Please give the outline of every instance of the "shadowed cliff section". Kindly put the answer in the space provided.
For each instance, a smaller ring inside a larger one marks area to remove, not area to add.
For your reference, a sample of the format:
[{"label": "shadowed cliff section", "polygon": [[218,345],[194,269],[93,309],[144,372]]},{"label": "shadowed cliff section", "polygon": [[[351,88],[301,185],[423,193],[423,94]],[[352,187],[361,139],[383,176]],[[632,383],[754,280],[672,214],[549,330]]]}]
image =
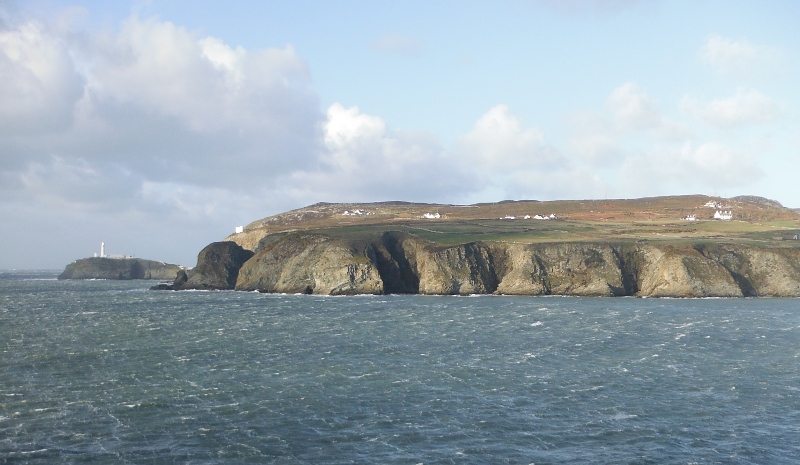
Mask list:
[{"label": "shadowed cliff section", "polygon": [[91,257],[77,260],[66,266],[65,270],[58,276],[58,280],[75,279],[94,279],[127,280],[141,279],[154,280],[173,279],[182,268],[178,265],[170,264],[158,261],[135,258],[121,258]]},{"label": "shadowed cliff section", "polygon": [[190,270],[179,270],[172,284],[163,284],[153,287],[154,290],[225,290],[234,289],[242,265],[253,256],[253,252],[245,249],[233,242],[215,242],[207,246],[199,253],[196,267]]}]

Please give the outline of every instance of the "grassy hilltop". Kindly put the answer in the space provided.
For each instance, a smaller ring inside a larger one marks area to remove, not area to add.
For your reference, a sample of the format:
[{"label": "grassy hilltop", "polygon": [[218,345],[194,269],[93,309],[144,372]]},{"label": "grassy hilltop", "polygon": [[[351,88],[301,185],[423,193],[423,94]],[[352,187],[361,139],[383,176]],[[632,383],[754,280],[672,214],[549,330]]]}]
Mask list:
[{"label": "grassy hilltop", "polygon": [[[760,246],[800,244],[790,240],[800,232],[800,214],[769,199],[751,196],[724,198],[692,195],[615,200],[508,201],[463,206],[398,202],[350,204],[320,203],[255,221],[246,226],[243,233],[234,234],[226,238],[252,250],[267,235],[292,231],[314,231],[334,237],[351,238],[366,237],[380,231],[393,230],[405,232],[441,245],[461,244],[473,241],[503,242],[528,244],[560,242],[629,242],[652,241],[671,243],[734,242]],[[732,211],[733,219],[729,221],[714,220],[716,210]],[[547,216],[557,214],[558,220],[533,220],[534,215]],[[439,214],[440,218],[422,218],[426,213]],[[343,215],[360,209],[367,214]],[[688,215],[694,215],[697,221],[684,220]],[[706,206],[709,202],[717,203],[717,207]]]}]

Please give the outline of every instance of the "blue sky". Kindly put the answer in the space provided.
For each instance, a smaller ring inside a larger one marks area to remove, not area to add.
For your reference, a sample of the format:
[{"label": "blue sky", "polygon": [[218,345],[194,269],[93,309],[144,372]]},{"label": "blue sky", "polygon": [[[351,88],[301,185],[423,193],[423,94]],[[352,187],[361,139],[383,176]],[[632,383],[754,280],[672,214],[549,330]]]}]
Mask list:
[{"label": "blue sky", "polygon": [[73,259],[91,255],[102,240],[110,251],[192,265],[200,248],[227,235],[237,225],[319,201],[358,202],[389,200],[465,203],[511,199],[620,198],[693,193],[727,196],[750,194],[773,198],[790,207],[800,207],[800,191],[794,188],[800,168],[799,93],[800,3],[792,1],[684,1],[591,0],[391,2],[290,2],[132,1],[0,0],[0,107],[0,268],[60,268]]}]

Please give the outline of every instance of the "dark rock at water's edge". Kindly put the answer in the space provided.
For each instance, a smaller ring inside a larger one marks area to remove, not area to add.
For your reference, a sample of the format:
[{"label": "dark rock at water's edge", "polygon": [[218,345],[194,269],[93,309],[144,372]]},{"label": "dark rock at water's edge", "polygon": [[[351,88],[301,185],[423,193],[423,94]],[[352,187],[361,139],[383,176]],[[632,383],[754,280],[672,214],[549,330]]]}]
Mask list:
[{"label": "dark rock at water's edge", "polygon": [[227,290],[234,289],[242,265],[253,256],[253,252],[245,249],[233,242],[226,241],[212,243],[204,248],[198,255],[197,266],[190,270],[179,270],[172,284],[162,284],[152,287],[153,290]]},{"label": "dark rock at water's edge", "polygon": [[69,264],[58,277],[59,280],[74,279],[94,279],[127,280],[141,279],[148,280],[161,280],[174,278],[182,268],[178,265],[151,260],[136,258],[123,258],[92,257],[77,260]]}]

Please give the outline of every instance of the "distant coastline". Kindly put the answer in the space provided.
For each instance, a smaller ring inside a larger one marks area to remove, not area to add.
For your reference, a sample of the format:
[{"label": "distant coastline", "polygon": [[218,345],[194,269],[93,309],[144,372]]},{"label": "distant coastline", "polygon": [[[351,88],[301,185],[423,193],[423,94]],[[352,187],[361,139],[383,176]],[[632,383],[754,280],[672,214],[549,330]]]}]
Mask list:
[{"label": "distant coastline", "polygon": [[94,279],[127,280],[139,279],[148,280],[161,280],[174,279],[178,272],[183,269],[181,266],[157,261],[138,258],[117,258],[107,256],[103,257],[92,257],[80,259],[68,264],[62,273],[56,278],[60,280],[75,279]]}]

